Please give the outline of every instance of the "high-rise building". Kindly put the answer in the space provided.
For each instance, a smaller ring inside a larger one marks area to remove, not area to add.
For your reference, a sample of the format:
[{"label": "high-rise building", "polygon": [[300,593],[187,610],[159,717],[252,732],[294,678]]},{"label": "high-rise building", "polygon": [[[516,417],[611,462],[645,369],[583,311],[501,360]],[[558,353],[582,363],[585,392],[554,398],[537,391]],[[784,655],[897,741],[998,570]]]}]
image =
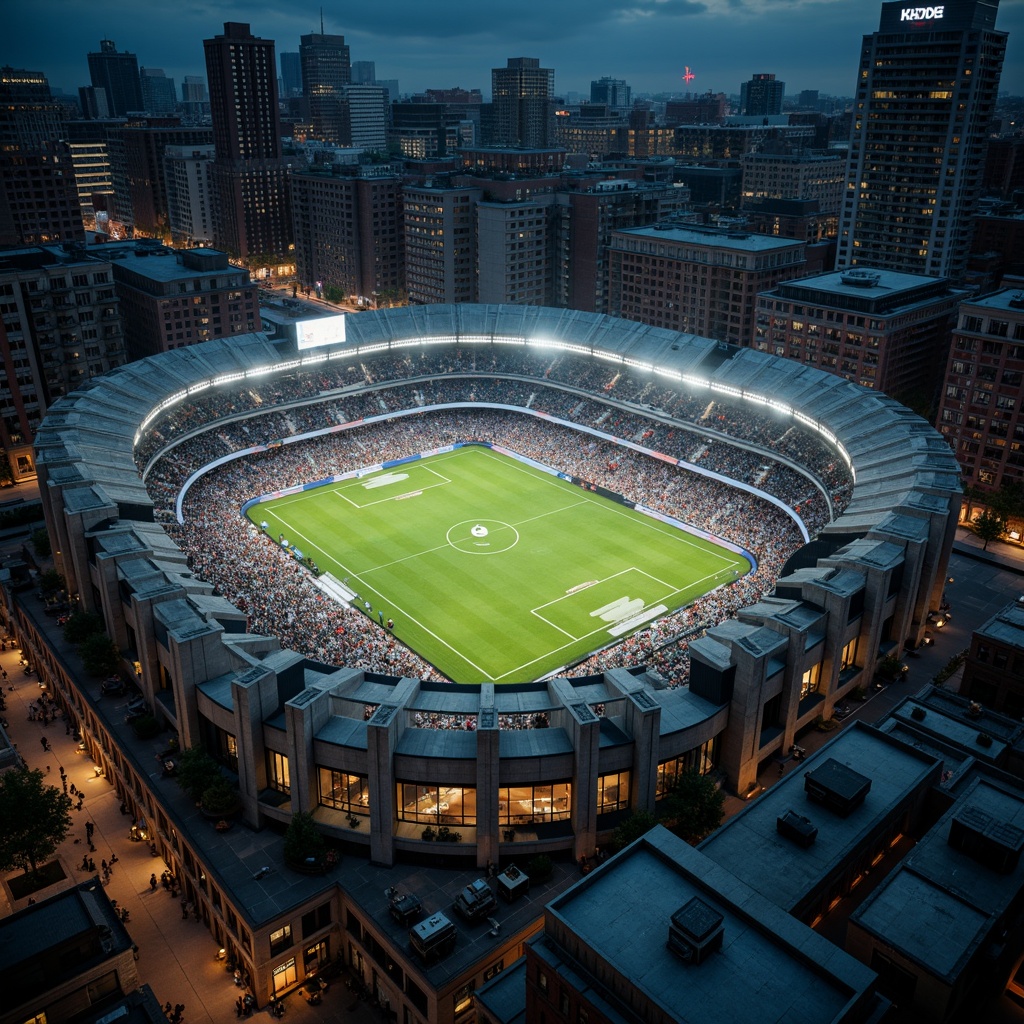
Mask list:
[{"label": "high-rise building", "polygon": [[51,404],[92,377],[125,363],[123,322],[113,285],[111,263],[85,256],[84,243],[68,242],[61,246],[28,247],[0,252],[0,364],[11,369],[0,377],[0,458],[5,455],[15,482],[35,475],[31,449],[36,431]]},{"label": "high-rise building", "polygon": [[173,114],[177,104],[177,99],[174,80],[167,77],[163,69],[153,68],[141,68],[140,78],[144,108],[150,115]]},{"label": "high-rise building", "polygon": [[376,80],[375,62],[371,61],[355,61],[351,63],[351,74],[350,76],[351,84],[374,84]]},{"label": "high-rise building", "polygon": [[507,59],[507,67],[492,69],[493,145],[532,148],[551,146],[553,133],[552,129],[554,86],[554,70],[540,67],[540,61],[536,58],[519,57]]},{"label": "high-rise building", "polygon": [[608,313],[615,316],[748,347],[754,334],[754,305],[758,293],[804,273],[806,259],[804,242],[690,226],[679,227],[653,226],[611,232],[609,259]]},{"label": "high-rise building", "polygon": [[754,74],[749,81],[741,84],[740,114],[752,116],[768,116],[780,114],[785,90],[785,83],[777,80],[773,73]]},{"label": "high-rise building", "polygon": [[986,137],[992,119],[1007,35],[994,29],[998,0],[951,0],[942,6],[922,7],[914,0],[896,0],[882,4],[879,30],[863,40],[850,144],[846,193],[840,227],[837,267],[858,265],[963,279],[971,238],[971,220],[983,175]]},{"label": "high-rise building", "polygon": [[213,216],[213,182],[212,171],[215,148],[210,144],[197,146],[167,145],[164,149],[164,177],[166,189],[169,227],[173,244],[192,244],[211,243],[214,235]]},{"label": "high-rise building", "polygon": [[340,93],[342,120],[340,141],[343,145],[382,152],[386,147],[386,136],[388,120],[387,90],[377,85],[349,85],[341,88]]},{"label": "high-rise building", "polygon": [[181,89],[182,93],[182,115],[185,120],[193,123],[209,117],[209,97],[204,79],[200,76],[189,76],[184,77]]},{"label": "high-rise building", "polygon": [[937,425],[957,454],[965,482],[993,493],[1005,485],[1024,486],[1024,292],[1010,288],[960,304],[958,323],[953,333]]},{"label": "high-rise building", "polygon": [[307,99],[314,137],[335,145],[342,144],[345,135],[343,89],[351,83],[350,51],[342,35],[326,35],[322,33],[303,35],[300,40],[300,53],[303,95]]},{"label": "high-rise building", "polygon": [[115,42],[105,38],[100,44],[100,51],[88,53],[88,63],[92,87],[106,89],[109,112],[111,116],[126,116],[130,113],[145,110],[137,58],[134,53],[117,51]]},{"label": "high-rise building", "polygon": [[301,57],[298,52],[282,52],[279,56],[280,62],[282,98],[293,98],[302,95],[302,80]]},{"label": "high-rise building", "polygon": [[402,233],[402,190],[400,178],[386,165],[351,168],[354,173],[336,173],[340,168],[336,166],[294,174],[291,178],[297,277],[304,285],[317,287],[330,297],[380,299],[386,296],[396,300],[404,294],[405,261]]},{"label": "high-rise building", "polygon": [[243,259],[262,258],[285,262],[291,249],[291,222],[287,189],[288,164],[282,159],[274,42],[253,36],[247,23],[225,23],[224,34],[204,41],[215,151],[214,173],[216,242],[218,247]]},{"label": "high-rise building", "polygon": [[85,240],[70,152],[64,140],[62,107],[53,102],[48,82],[44,73],[5,66],[0,71],[0,245],[36,244],[49,241]]},{"label": "high-rise building", "polygon": [[84,119],[105,119],[109,117],[109,111],[105,88],[101,87],[83,86],[78,89],[80,103]]},{"label": "high-rise building", "polygon": [[623,80],[619,80],[608,77],[604,77],[591,82],[590,97],[592,103],[606,104],[610,107],[622,112],[628,111],[631,106],[631,87]]},{"label": "high-rise building", "polygon": [[483,196],[483,187],[471,184],[457,186],[441,185],[422,186],[408,185],[404,188],[404,232],[408,297],[413,304],[476,302],[477,280],[476,255],[476,205]]},{"label": "high-rise building", "polygon": [[951,287],[947,279],[894,272],[856,268],[785,281],[757,296],[757,319],[753,348],[804,362],[859,384],[925,407],[935,402],[959,300],[967,293]]}]

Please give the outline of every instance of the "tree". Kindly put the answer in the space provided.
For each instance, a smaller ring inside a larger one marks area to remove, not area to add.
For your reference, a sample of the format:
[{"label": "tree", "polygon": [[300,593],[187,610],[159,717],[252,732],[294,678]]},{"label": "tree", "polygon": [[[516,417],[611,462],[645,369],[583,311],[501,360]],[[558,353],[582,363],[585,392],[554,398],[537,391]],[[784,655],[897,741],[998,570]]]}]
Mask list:
[{"label": "tree", "polygon": [[71,644],[80,644],[93,635],[103,632],[103,620],[98,614],[86,612],[79,610],[70,615],[63,628],[64,639]]},{"label": "tree", "polygon": [[688,771],[679,775],[666,800],[663,817],[673,832],[693,846],[719,827],[723,818],[725,796],[710,777],[694,771]]},{"label": "tree", "polygon": [[64,590],[66,585],[64,577],[54,569],[49,569],[40,576],[39,581],[40,591],[43,597],[48,597]]},{"label": "tree", "polygon": [[988,542],[999,539],[1004,533],[1006,529],[1006,520],[1000,513],[986,508],[974,521],[974,528],[978,537],[984,541],[983,550],[987,550]]},{"label": "tree", "polygon": [[72,800],[57,788],[45,784],[42,771],[23,768],[0,773],[0,869],[7,870],[17,867],[23,868],[26,874],[36,872],[41,863],[51,856],[68,834],[72,825],[71,814]]},{"label": "tree", "polygon": [[176,771],[176,778],[181,787],[196,804],[200,803],[204,794],[221,776],[220,766],[202,747],[198,746],[182,751]]},{"label": "tree", "polygon": [[31,541],[36,553],[42,558],[49,558],[52,552],[51,545],[48,534],[45,528],[41,528],[32,532],[31,537]]},{"label": "tree", "polygon": [[621,849],[639,838],[659,823],[657,819],[652,813],[645,810],[639,810],[632,813],[617,826],[613,833],[611,845],[617,850]]},{"label": "tree", "polygon": [[307,812],[295,812],[284,836],[284,859],[291,864],[303,865],[312,857],[319,864],[326,855],[326,844],[318,830],[312,815]]},{"label": "tree", "polygon": [[117,669],[120,663],[120,655],[116,645],[112,639],[104,633],[94,633],[82,641],[78,646],[78,652],[86,672],[95,677],[99,677],[109,675]]}]

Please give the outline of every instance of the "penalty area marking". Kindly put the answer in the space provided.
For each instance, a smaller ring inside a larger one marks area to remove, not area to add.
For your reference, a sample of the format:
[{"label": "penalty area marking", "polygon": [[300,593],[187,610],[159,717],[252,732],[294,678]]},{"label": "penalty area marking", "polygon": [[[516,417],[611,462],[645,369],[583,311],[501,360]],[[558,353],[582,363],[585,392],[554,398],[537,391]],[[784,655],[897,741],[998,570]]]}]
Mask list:
[{"label": "penalty area marking", "polygon": [[[421,495],[424,491],[451,484],[452,480],[428,466],[418,466],[419,473],[386,473],[382,475],[365,478],[353,478],[341,486],[332,487],[332,493],[341,498],[357,509],[368,508],[379,504]],[[371,489],[403,483],[413,481],[413,488],[398,494],[383,495],[371,501],[354,500],[347,492],[355,492],[358,496],[360,491],[365,493]],[[416,486],[415,477],[425,473],[435,478],[435,483],[427,482]]]}]

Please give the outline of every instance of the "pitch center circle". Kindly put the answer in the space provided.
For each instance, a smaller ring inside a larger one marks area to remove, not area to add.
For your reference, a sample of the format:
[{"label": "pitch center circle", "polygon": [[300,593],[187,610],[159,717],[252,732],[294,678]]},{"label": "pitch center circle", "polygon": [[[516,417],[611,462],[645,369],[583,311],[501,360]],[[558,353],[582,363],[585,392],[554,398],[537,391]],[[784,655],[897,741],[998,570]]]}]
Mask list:
[{"label": "pitch center circle", "polygon": [[502,521],[490,519],[465,520],[450,527],[446,534],[447,543],[459,552],[482,555],[503,553],[516,545],[519,540],[518,531],[511,525]]}]

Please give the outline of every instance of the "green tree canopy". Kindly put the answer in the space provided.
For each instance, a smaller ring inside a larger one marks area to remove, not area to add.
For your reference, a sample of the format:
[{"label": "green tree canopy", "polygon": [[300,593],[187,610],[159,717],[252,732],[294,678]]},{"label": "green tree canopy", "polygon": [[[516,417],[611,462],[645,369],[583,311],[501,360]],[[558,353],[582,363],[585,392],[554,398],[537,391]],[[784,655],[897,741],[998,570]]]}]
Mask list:
[{"label": "green tree canopy", "polygon": [[219,764],[201,747],[197,746],[183,751],[178,762],[176,776],[178,783],[195,803],[200,803],[204,793],[222,777]]},{"label": "green tree canopy", "polygon": [[1006,518],[1000,513],[990,509],[985,509],[974,521],[973,525],[977,536],[983,540],[983,550],[987,550],[988,542],[999,539],[1004,533],[1006,529]]},{"label": "green tree canopy", "polygon": [[64,640],[72,644],[80,644],[92,635],[103,632],[103,619],[97,614],[80,610],[73,613],[66,622],[63,629]]},{"label": "green tree canopy", "polygon": [[71,829],[71,799],[58,789],[45,783],[42,771],[25,769],[8,770],[0,774],[0,869],[9,870],[18,867],[33,873],[54,853]]},{"label": "green tree canopy", "polygon": [[50,569],[41,574],[39,581],[40,591],[44,597],[49,597],[65,589],[66,585],[64,577],[54,569]]},{"label": "green tree canopy", "polygon": [[45,527],[32,531],[31,540],[36,553],[42,558],[49,558],[52,552],[52,549],[48,534]]},{"label": "green tree canopy", "polygon": [[658,820],[651,812],[644,810],[639,810],[632,813],[617,826],[613,833],[611,844],[615,850],[621,849],[639,838],[658,824]]},{"label": "green tree canopy", "polygon": [[308,858],[313,857],[319,863],[326,854],[326,845],[316,826],[312,814],[305,812],[297,812],[292,815],[292,819],[285,834],[284,845],[284,857],[287,862],[300,865],[306,862]]},{"label": "green tree canopy", "polygon": [[104,633],[93,633],[85,638],[78,646],[78,652],[86,672],[95,677],[105,676],[111,674],[120,666],[120,655],[116,645],[112,639]]},{"label": "green tree canopy", "polygon": [[694,771],[689,771],[679,775],[664,804],[664,822],[673,832],[693,846],[720,826],[724,813],[724,794],[710,777]]}]

